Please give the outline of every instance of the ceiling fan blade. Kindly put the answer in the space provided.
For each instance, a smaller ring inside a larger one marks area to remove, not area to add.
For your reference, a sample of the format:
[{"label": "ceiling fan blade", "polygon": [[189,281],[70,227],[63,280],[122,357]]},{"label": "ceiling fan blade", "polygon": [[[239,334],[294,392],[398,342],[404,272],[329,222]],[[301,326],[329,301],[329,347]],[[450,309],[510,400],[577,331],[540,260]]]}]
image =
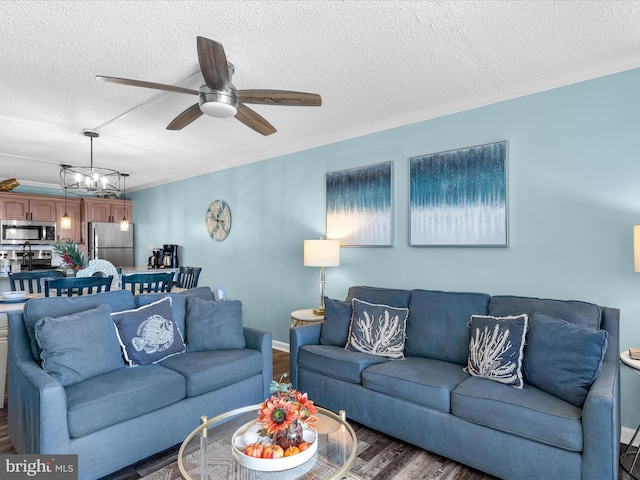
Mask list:
[{"label": "ceiling fan blade", "polygon": [[235,118],[250,128],[263,135],[267,136],[276,132],[276,130],[269,122],[256,112],[243,104],[239,103],[237,108],[237,112]]},{"label": "ceiling fan blade", "polygon": [[274,105],[297,106],[321,106],[322,101],[320,95],[310,93],[279,90],[254,89],[250,90],[237,90],[236,94],[239,100],[244,103]]},{"label": "ceiling fan blade", "polygon": [[95,78],[100,81],[119,84],[160,90],[186,94],[199,95],[199,91],[175,86],[151,82],[106,76],[97,75]]},{"label": "ceiling fan blade", "polygon": [[196,103],[184,111],[173,120],[166,128],[168,130],[179,130],[185,127],[201,116],[202,112],[198,103]]},{"label": "ceiling fan blade", "polygon": [[224,49],[221,44],[212,40],[202,37],[197,37],[197,47],[199,63],[203,76],[208,87],[216,90],[227,91],[229,84],[229,69]]}]

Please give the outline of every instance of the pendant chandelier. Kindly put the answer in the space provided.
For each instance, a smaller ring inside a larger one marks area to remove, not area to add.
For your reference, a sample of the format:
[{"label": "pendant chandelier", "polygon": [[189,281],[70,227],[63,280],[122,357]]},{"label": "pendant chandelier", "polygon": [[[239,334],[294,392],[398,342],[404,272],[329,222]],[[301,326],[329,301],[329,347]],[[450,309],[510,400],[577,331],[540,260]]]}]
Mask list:
[{"label": "pendant chandelier", "polygon": [[119,171],[113,169],[100,167],[95,167],[93,163],[93,139],[99,137],[99,133],[93,130],[83,130],[83,134],[90,138],[91,143],[90,162],[90,166],[76,166],[62,163],[60,172],[61,188],[65,193],[70,191],[82,194],[96,195],[102,197],[118,197],[120,194],[120,179],[122,175]]},{"label": "pendant chandelier", "polygon": [[123,212],[124,212],[122,220],[120,222],[120,231],[129,231],[129,225],[130,227],[129,221],[126,216],[126,204],[125,200],[126,194],[126,178],[130,175],[124,172],[120,174],[123,179],[123,193],[122,197],[123,203]]}]

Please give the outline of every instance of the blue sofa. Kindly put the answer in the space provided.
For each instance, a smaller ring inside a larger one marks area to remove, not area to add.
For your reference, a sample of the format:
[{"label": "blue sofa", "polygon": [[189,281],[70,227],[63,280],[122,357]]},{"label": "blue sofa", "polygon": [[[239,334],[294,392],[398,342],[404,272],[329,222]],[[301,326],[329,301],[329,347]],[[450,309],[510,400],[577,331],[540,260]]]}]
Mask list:
[{"label": "blue sofa", "polygon": [[[617,480],[620,438],[619,397],[619,310],[582,302],[468,293],[351,287],[345,302],[326,299],[325,323],[290,328],[292,382],[296,388],[307,393],[317,404],[334,411],[344,409],[350,419],[392,436],[503,479]],[[529,321],[523,352],[524,386],[518,388],[467,373],[464,369],[468,361],[471,335],[469,326],[471,315],[500,317],[527,314]],[[400,308],[408,308],[403,359],[396,360],[345,348],[353,299]],[[593,380],[581,386],[583,399],[573,400],[573,382],[591,360]],[[602,341],[599,362],[582,352],[596,335]],[[546,356],[552,363],[545,366],[527,364],[535,361],[544,363]]]},{"label": "blue sofa", "polygon": [[[238,325],[239,338],[244,337],[245,348],[190,351],[174,355],[156,364],[128,366],[120,359],[113,370],[66,386],[43,369],[34,344],[34,325],[43,318],[77,318],[71,315],[80,312],[79,319],[88,312],[103,310],[121,312],[151,304],[169,295],[175,324],[184,336],[187,310],[191,297],[207,300],[215,300],[209,287],[200,287],[180,293],[132,295],[130,291],[122,290],[71,298],[55,297],[28,300],[23,312],[9,313],[8,404],[9,436],[17,452],[24,454],[78,454],[79,479],[96,479],[182,442],[191,431],[197,427],[201,416],[212,417],[231,409],[261,402],[267,397],[272,375],[272,334]],[[187,330],[186,342],[189,347],[189,334]],[[103,365],[90,365],[99,369]],[[108,330],[104,336],[111,338]],[[116,349],[121,348],[116,339]]]}]

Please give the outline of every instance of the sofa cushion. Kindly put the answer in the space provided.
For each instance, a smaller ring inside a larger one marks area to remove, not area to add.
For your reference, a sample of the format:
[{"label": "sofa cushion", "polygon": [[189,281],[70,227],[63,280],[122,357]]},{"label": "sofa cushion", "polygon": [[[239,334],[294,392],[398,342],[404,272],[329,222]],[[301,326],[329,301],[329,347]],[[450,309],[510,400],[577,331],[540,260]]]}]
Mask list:
[{"label": "sofa cushion", "polygon": [[408,313],[408,308],[395,308],[388,305],[373,304],[356,299],[352,300],[353,312],[349,330],[348,340],[345,348],[349,350],[387,357],[393,359],[404,359],[404,351],[406,324]]},{"label": "sofa cushion", "polygon": [[580,301],[569,301],[549,299],[542,299],[529,297],[507,296],[494,296],[490,298],[489,307],[489,315],[498,316],[517,315],[525,313],[531,317],[535,312],[539,312],[548,315],[576,324],[590,327],[595,329],[599,329],[602,315],[600,307],[597,305]]},{"label": "sofa cushion", "polygon": [[64,386],[72,385],[92,377],[115,370],[124,366],[123,360],[114,325],[110,315],[111,311],[109,305],[101,305],[94,309],[54,318],[45,316],[34,325],[36,341],[41,349],[42,368]]},{"label": "sofa cushion", "polygon": [[461,382],[469,377],[461,365],[420,357],[406,357],[404,362],[386,362],[369,366],[362,373],[362,385],[367,388],[385,394],[390,394],[398,398],[446,413],[450,412],[450,400],[451,391]]},{"label": "sofa cushion", "polygon": [[325,307],[324,320],[321,325],[320,340],[320,345],[331,345],[344,347],[347,343],[352,313],[352,306],[351,302],[336,300],[325,297],[324,299]]},{"label": "sofa cushion", "polygon": [[242,311],[242,303],[237,300],[227,300],[223,301],[205,300],[195,297],[191,297],[187,299],[186,321],[186,329],[187,349],[191,352],[206,350],[227,349],[243,349],[245,345],[245,339],[243,334]]},{"label": "sofa cushion", "polygon": [[465,370],[470,374],[513,386],[519,389],[523,387],[523,378],[522,371],[523,353],[528,321],[528,316],[525,314],[517,316],[498,317],[473,315],[470,320],[471,336],[469,347],[469,355],[468,364]]},{"label": "sofa cushion", "polygon": [[188,298],[193,297],[200,298],[206,300],[216,300],[213,291],[207,286],[198,287],[175,293],[149,293],[139,294],[135,296],[135,302],[138,307],[150,304],[168,296],[172,299],[172,305],[174,320],[179,330],[182,332],[183,338],[186,338],[185,324],[186,310],[186,303]]},{"label": "sofa cushion", "polygon": [[217,350],[190,352],[168,358],[160,364],[180,374],[186,378],[186,396],[191,397],[237,383],[245,379],[250,378],[261,373],[262,369],[262,355],[257,350],[249,349],[228,349],[224,350]]},{"label": "sofa cushion", "polygon": [[398,308],[408,308],[411,292],[408,290],[382,288],[363,286],[352,286],[349,289],[346,301],[351,303],[354,298],[359,300],[374,304],[383,304]]},{"label": "sofa cushion", "polygon": [[539,313],[534,313],[530,320],[524,355],[523,369],[525,381],[578,407],[582,407],[590,386],[599,375],[607,345],[607,332],[603,330],[595,330]]},{"label": "sofa cushion", "polygon": [[545,444],[581,453],[583,447],[582,418],[582,410],[531,385],[525,384],[523,389],[516,389],[509,386],[477,377],[472,377],[464,381],[453,390],[451,408],[454,415],[465,420]]},{"label": "sofa cushion", "polygon": [[125,290],[117,290],[109,292],[72,297],[49,297],[32,299],[24,304],[23,319],[31,344],[32,353],[35,359],[39,361],[39,348],[35,340],[34,331],[34,326],[42,317],[58,317],[75,313],[94,308],[107,303],[111,308],[111,312],[135,308],[135,301],[131,291]]},{"label": "sofa cushion", "polygon": [[347,351],[344,347],[316,345],[303,345],[298,352],[298,366],[323,375],[357,384],[361,384],[361,372],[371,365],[389,361],[390,360],[385,357],[358,352]]},{"label": "sofa cushion", "polygon": [[490,295],[480,293],[446,292],[438,291],[412,290],[409,308],[409,317],[407,323],[407,336],[405,346],[405,356],[421,356],[466,365],[468,359],[470,334],[468,323],[471,315],[487,315]]},{"label": "sofa cushion", "polygon": [[185,352],[186,348],[183,338],[173,319],[173,312],[171,306],[172,301],[169,296],[154,303],[135,309],[112,313],[112,318],[117,328],[117,335],[124,354],[125,360],[130,366],[136,366],[156,363],[170,356]]},{"label": "sofa cushion", "polygon": [[185,397],[185,380],[183,376],[171,370],[158,365],[146,365],[135,368],[124,367],[65,388],[67,399],[67,418],[71,437],[80,437],[126,420],[140,416],[174,403]]}]

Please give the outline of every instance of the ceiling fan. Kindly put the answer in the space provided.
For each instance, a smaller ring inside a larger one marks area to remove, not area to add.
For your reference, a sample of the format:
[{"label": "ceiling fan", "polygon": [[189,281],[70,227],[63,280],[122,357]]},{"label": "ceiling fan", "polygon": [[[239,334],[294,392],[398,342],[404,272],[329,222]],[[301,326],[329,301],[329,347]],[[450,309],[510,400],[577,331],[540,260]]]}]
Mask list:
[{"label": "ceiling fan", "polygon": [[264,118],[244,104],[255,104],[297,106],[321,106],[321,95],[293,91],[260,89],[244,90],[237,90],[232,83],[233,65],[227,61],[223,46],[218,42],[202,37],[197,37],[197,50],[200,67],[205,83],[197,90],[151,82],[99,75],[95,78],[101,81],[199,96],[199,101],[177,116],[166,128],[170,130],[181,130],[203,114],[224,118],[233,116],[248,127],[265,136],[275,133],[276,129]]}]

